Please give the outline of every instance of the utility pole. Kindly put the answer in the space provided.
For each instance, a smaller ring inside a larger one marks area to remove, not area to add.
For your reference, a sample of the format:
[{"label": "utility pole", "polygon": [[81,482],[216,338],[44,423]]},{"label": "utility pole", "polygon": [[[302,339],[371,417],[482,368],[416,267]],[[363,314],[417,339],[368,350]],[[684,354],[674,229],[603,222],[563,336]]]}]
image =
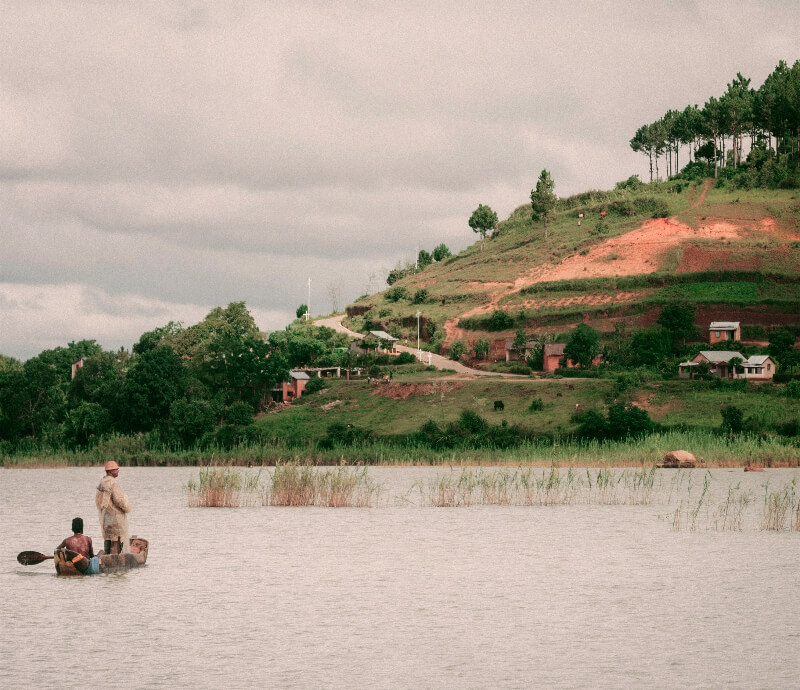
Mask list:
[{"label": "utility pole", "polygon": [[311,283],[312,281],[310,277],[308,279],[308,289],[307,308],[305,316],[307,322],[310,318],[310,301],[311,287]]},{"label": "utility pole", "polygon": [[420,339],[420,319],[421,313],[418,309],[416,313],[417,319],[417,342],[418,340],[417,357],[418,361],[421,360]]}]

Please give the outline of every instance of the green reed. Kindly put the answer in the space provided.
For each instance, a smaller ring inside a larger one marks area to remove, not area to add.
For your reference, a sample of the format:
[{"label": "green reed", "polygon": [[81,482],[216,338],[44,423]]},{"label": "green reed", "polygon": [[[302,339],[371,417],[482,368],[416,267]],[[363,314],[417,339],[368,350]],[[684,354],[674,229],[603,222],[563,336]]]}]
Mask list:
[{"label": "green reed", "polygon": [[765,483],[765,494],[761,525],[762,530],[777,531],[787,530],[800,531],[800,503],[796,488],[796,479],[774,491],[770,491],[769,482]]},{"label": "green reed", "polygon": [[227,465],[211,465],[200,469],[198,480],[190,479],[184,488],[188,497],[188,506],[193,507],[238,507],[255,503],[258,494],[260,481],[260,469],[255,474],[238,467]]},{"label": "green reed", "polygon": [[262,501],[264,505],[279,506],[367,507],[377,500],[381,487],[374,483],[368,474],[366,467],[357,468],[345,466],[324,469],[291,463],[276,466],[270,477],[269,485],[263,493]]},{"label": "green reed", "polygon": [[713,519],[714,528],[719,531],[741,531],[743,522],[743,514],[748,505],[753,501],[751,492],[742,490],[740,484],[729,486],[725,499],[716,508]]}]

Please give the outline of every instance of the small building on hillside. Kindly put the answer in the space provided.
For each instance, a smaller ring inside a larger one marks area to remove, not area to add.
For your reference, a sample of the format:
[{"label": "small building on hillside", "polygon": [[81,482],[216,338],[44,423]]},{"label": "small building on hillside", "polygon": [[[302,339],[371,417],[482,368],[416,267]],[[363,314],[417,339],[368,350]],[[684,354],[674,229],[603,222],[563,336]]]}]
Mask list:
[{"label": "small building on hillside", "polygon": [[560,363],[564,355],[564,349],[567,343],[545,343],[543,350],[543,365],[542,370],[545,372],[551,373],[560,367]]},{"label": "small building on hillside", "polygon": [[[679,378],[686,379],[693,378],[701,364],[707,365],[709,375],[727,379],[745,379],[757,381],[771,381],[775,372],[775,362],[767,355],[756,355],[746,358],[740,353],[735,351],[701,351],[690,360],[679,364]],[[742,371],[734,371],[730,365],[730,361],[737,358],[741,360]]]},{"label": "small building on hillside", "polygon": [[506,362],[517,361],[526,361],[534,349],[538,346],[538,342],[534,340],[528,340],[522,348],[515,348],[513,345],[515,338],[505,338],[504,345]]},{"label": "small building on hillside", "polygon": [[[567,358],[565,359],[564,351],[566,343],[545,343],[543,350],[543,364],[542,371],[548,373],[553,373],[559,368],[576,368],[580,365]],[[597,355],[592,361],[591,366],[598,366],[602,361],[602,355]]]},{"label": "small building on hillside", "polygon": [[715,321],[710,323],[709,330],[709,344],[712,345],[719,342],[728,341],[733,341],[737,342],[741,341],[741,333],[740,322]]},{"label": "small building on hillside", "polygon": [[270,391],[270,397],[273,402],[281,402],[290,403],[301,397],[310,378],[308,374],[302,371],[291,370],[289,373],[289,380],[279,384]]},{"label": "small building on hillside", "polygon": [[375,330],[369,332],[362,340],[355,340],[350,343],[350,351],[360,354],[372,351],[376,354],[392,356],[399,356],[400,351],[396,349],[395,344],[399,340],[383,330]]}]

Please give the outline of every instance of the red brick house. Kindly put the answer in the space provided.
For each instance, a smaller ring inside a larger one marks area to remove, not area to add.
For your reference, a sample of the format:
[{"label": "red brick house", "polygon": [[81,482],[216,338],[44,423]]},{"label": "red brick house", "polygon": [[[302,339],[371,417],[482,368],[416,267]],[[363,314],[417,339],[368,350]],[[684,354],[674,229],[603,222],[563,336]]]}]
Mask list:
[{"label": "red brick house", "polygon": [[[551,373],[562,366],[561,362],[564,358],[564,349],[567,343],[545,343],[543,351],[543,366],[542,370],[547,373]],[[592,361],[592,366],[596,366],[602,362],[602,355],[597,355]],[[578,365],[570,359],[565,362],[566,368],[576,368]]]},{"label": "red brick house", "polygon": [[709,330],[709,344],[712,345],[718,342],[729,341],[741,341],[741,333],[740,322],[715,321],[710,323]]},{"label": "red brick house", "polygon": [[271,390],[271,397],[273,401],[290,403],[302,396],[306,385],[310,378],[307,373],[299,371],[289,371],[289,381],[283,382]]}]

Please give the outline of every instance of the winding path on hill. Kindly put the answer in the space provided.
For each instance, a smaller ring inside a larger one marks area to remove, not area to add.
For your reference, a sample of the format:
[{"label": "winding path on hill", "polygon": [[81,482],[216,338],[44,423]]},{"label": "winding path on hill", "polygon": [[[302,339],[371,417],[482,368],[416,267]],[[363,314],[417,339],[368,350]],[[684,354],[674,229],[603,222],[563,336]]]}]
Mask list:
[{"label": "winding path on hill", "polygon": [[[517,379],[526,379],[530,377],[514,374],[485,371],[469,367],[434,353],[422,351],[421,356],[422,362],[442,370],[452,370],[461,375],[473,377],[478,376],[486,376]],[[314,326],[325,326],[355,339],[363,339],[365,335],[353,331],[345,327],[342,322],[345,315],[341,314],[314,320]],[[416,356],[417,352],[416,348],[396,344],[395,348],[399,350]]]},{"label": "winding path on hill", "polygon": [[[657,270],[664,255],[687,240],[700,238],[723,240],[740,237],[745,228],[769,232],[774,226],[773,218],[765,218],[760,221],[745,220],[739,221],[716,221],[711,219],[695,228],[679,221],[677,216],[647,220],[638,228],[594,245],[583,255],[571,255],[558,264],[543,264],[523,273],[512,282],[473,285],[485,289],[488,285],[494,288],[489,295],[489,301],[453,319],[446,321],[444,346],[448,347],[457,339],[468,339],[468,333],[459,327],[460,319],[489,313],[500,308],[500,301],[536,283],[564,280],[649,274]],[[570,297],[564,304],[553,298],[541,298],[524,301],[519,306],[523,308],[539,308],[551,306],[595,305],[636,299],[642,293],[634,291],[614,296],[584,295]],[[699,196],[683,212],[694,209],[702,204],[713,181],[707,179]]]}]

